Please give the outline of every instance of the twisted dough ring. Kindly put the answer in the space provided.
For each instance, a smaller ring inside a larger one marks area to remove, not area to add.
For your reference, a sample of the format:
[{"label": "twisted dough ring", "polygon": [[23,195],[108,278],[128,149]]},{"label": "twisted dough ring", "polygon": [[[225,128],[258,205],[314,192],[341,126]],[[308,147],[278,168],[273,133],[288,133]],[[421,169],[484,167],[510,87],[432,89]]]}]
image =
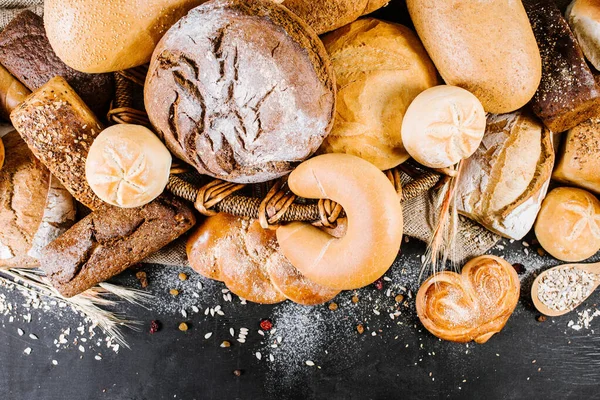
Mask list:
[{"label": "twisted dough ring", "polygon": [[330,199],[342,205],[347,215],[348,227],[344,237],[337,239],[307,223],[294,222],[280,227],[276,232],[281,251],[294,266],[305,276],[312,281],[327,287],[340,290],[349,290],[366,286],[380,277],[389,269],[398,253],[401,244],[403,228],[402,210],[399,197],[393,186],[384,174],[372,164],[355,156],[344,154],[325,154],[305,161],[289,175],[288,185],[292,192],[301,197],[314,199],[323,198]]},{"label": "twisted dough ring", "polygon": [[418,292],[416,300],[417,313],[424,326],[433,334],[442,339],[457,342],[468,342],[472,340],[478,343],[484,343],[493,335],[501,330],[516,307],[520,292],[520,283],[516,272],[511,264],[498,257],[486,255],[471,260],[464,266],[461,274],[445,271],[434,275],[425,281]]}]

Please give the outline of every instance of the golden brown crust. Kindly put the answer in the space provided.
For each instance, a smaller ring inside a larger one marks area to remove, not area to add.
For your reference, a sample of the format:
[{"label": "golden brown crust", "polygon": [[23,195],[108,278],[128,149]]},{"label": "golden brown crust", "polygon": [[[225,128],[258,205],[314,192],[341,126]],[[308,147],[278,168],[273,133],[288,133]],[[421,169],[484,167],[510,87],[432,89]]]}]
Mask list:
[{"label": "golden brown crust", "polygon": [[3,67],[0,64],[0,117],[8,121],[10,120],[10,114],[18,105],[24,101],[31,91],[22,84]]},{"label": "golden brown crust", "polygon": [[282,176],[317,150],[323,139],[331,130],[335,108],[335,78],[329,58],[318,36],[302,21],[287,9],[270,1],[214,0],[194,9],[166,33],[155,50],[146,82],[145,103],[150,119],[174,154],[195,167],[198,171],[224,180],[242,183],[267,181]]},{"label": "golden brown crust", "polygon": [[[329,32],[346,25],[354,21],[360,17],[387,5],[390,0],[329,0],[325,1],[303,0],[284,0],[282,4],[291,10],[303,20],[320,35],[324,33]],[[280,0],[276,1],[282,3]]]},{"label": "golden brown crust", "polygon": [[528,18],[521,1],[491,0],[485,1],[456,0],[452,1],[428,0],[408,0],[407,5],[416,29],[424,45],[446,83],[467,89],[478,97],[487,112],[504,113],[515,111],[525,105],[534,95],[541,79],[541,60],[537,44]]},{"label": "golden brown crust", "polygon": [[14,131],[6,135],[3,139],[9,156],[0,172],[0,267],[16,267],[31,266],[37,264],[33,259],[27,256],[32,244],[33,239],[43,217],[49,185],[50,174],[46,167],[36,159],[18,133]]},{"label": "golden brown crust", "polygon": [[35,155],[69,191],[78,201],[93,210],[100,208],[104,203],[93,193],[85,177],[85,165],[88,152],[92,142],[103,128],[101,124],[91,111],[62,77],[55,77],[31,95],[11,113],[11,120],[14,126],[26,142]]},{"label": "golden brown crust", "polygon": [[576,262],[584,260],[592,256],[600,250],[600,201],[590,193],[584,190],[575,188],[559,187],[551,191],[544,200],[535,225],[536,236],[542,247],[551,255],[560,260],[570,262]]},{"label": "golden brown crust", "polygon": [[445,271],[435,274],[424,282],[419,290],[416,300],[417,313],[425,328],[441,339],[457,342],[470,342],[484,343],[494,334],[500,332],[517,305],[520,292],[520,283],[515,269],[506,261],[498,257],[485,255],[471,260],[464,266],[461,274]]}]

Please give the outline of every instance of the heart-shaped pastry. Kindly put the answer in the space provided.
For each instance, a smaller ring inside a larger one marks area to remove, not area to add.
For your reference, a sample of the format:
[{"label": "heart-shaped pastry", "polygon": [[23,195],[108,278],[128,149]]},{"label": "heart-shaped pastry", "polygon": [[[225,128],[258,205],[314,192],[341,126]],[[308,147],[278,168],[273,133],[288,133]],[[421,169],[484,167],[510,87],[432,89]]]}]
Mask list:
[{"label": "heart-shaped pastry", "polygon": [[461,274],[445,271],[434,275],[426,280],[420,288],[416,300],[417,313],[425,328],[441,339],[457,342],[468,342],[473,340],[478,343],[484,343],[493,335],[501,330],[516,307],[520,292],[520,284],[517,274],[512,265],[503,259],[488,254],[473,259],[464,266]]}]

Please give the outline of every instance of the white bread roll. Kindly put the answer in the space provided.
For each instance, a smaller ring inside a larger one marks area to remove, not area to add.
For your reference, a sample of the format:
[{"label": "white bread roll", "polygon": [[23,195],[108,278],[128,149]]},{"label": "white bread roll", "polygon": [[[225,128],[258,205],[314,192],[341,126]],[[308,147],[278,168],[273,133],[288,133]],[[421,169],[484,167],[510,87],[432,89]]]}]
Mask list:
[{"label": "white bread roll", "polygon": [[575,188],[560,187],[552,190],[544,200],[535,225],[536,236],[542,247],[552,256],[562,261],[575,262],[584,260],[592,256],[600,250],[600,201],[590,193],[584,190]]},{"label": "white bread roll", "polygon": [[480,1],[464,0],[443,1],[439,0],[407,0],[408,9],[417,32],[445,82],[450,85],[460,86],[472,92],[482,103],[487,112],[500,113],[512,112],[522,107],[533,97],[540,83],[542,66],[539,50],[527,15],[521,1],[493,0]]},{"label": "white bread roll", "polygon": [[458,212],[478,222],[490,230],[505,237],[518,240],[529,232],[534,223],[550,181],[554,159],[554,153],[550,131],[537,119],[521,112],[510,114],[488,116],[487,128],[483,141],[473,156],[463,162],[456,195]]},{"label": "white bread roll", "polygon": [[325,36],[323,41],[332,61],[338,91],[335,121],[332,131],[323,142],[320,151],[326,153],[345,153],[358,156],[372,163],[382,170],[390,169],[407,160],[409,156],[403,146],[400,131],[404,114],[409,105],[420,92],[437,84],[438,79],[436,70],[420,41],[413,31],[404,26],[369,18],[356,21]]},{"label": "white bread roll", "polygon": [[596,0],[574,0],[568,7],[565,16],[585,56],[597,70],[600,70],[600,2]]},{"label": "white bread roll", "polygon": [[402,125],[401,132],[402,140],[407,151],[417,162],[432,168],[440,168],[449,167],[470,156],[474,153],[480,144],[486,129],[486,114],[480,101],[473,94],[461,88],[454,86],[441,85],[426,90],[417,96],[407,109]]},{"label": "white bread roll", "polygon": [[560,149],[560,156],[553,174],[553,179],[566,184],[580,187],[591,191],[600,195],[600,119],[590,119],[569,130]]},{"label": "white bread roll", "polygon": [[54,51],[65,64],[76,70],[89,73],[101,73],[127,69],[149,62],[154,48],[165,32],[191,9],[203,3],[206,0],[46,0],[44,6],[44,20],[47,36]]},{"label": "white bread roll", "polygon": [[91,188],[98,197],[109,204],[123,208],[133,208],[148,204],[163,192],[168,182],[172,158],[165,146],[155,134],[145,127],[137,125],[115,125],[102,131],[92,144],[86,162],[86,178]]}]

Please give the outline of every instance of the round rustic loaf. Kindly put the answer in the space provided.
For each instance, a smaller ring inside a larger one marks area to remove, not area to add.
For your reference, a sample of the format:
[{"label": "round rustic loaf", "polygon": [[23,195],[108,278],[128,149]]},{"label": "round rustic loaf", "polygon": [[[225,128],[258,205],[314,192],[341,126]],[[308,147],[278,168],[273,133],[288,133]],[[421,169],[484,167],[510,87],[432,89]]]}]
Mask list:
[{"label": "round rustic loaf", "polygon": [[358,156],[372,163],[382,170],[393,168],[410,157],[403,146],[400,130],[405,112],[415,97],[420,93],[438,83],[437,71],[417,36],[409,28],[399,25],[370,18],[356,21],[325,36],[323,40],[332,61],[336,77],[337,88],[336,117],[332,131],[322,144],[321,151],[325,153],[345,153]]},{"label": "round rustic loaf", "polygon": [[48,38],[54,51],[63,62],[72,68],[82,72],[97,73],[116,71],[131,68],[148,62],[156,45],[166,30],[193,8],[207,0],[139,0],[135,1],[121,0],[46,0],[44,4],[44,21]]},{"label": "round rustic loaf", "polygon": [[405,117],[402,123],[402,140],[407,151],[415,160],[424,165],[433,168],[442,168],[449,167],[471,156],[479,147],[486,129],[486,114],[480,101],[470,92],[459,87],[446,85],[441,85],[426,90],[417,96],[407,109]]},{"label": "round rustic loaf", "polygon": [[543,201],[535,226],[535,233],[537,238],[544,250],[554,257],[562,261],[575,262],[584,260],[592,256],[600,250],[600,201],[590,193],[581,189],[564,187],[560,187],[551,191]]},{"label": "round rustic loaf", "polygon": [[101,132],[91,145],[86,161],[86,178],[91,188],[98,197],[109,204],[124,208],[134,208],[147,204],[156,198],[164,191],[169,179],[172,158],[169,151],[153,132],[144,126],[124,124],[118,124],[110,127]]},{"label": "round rustic loaf", "polygon": [[335,87],[333,69],[322,43],[312,29],[284,7],[266,0],[248,2],[240,0],[214,0],[194,9],[167,32],[153,53],[145,88],[145,104],[151,121],[174,154],[195,167],[201,173],[232,182],[249,183],[271,180],[289,172],[299,163],[315,152],[331,129],[335,106]]},{"label": "round rustic loaf", "polygon": [[44,165],[36,159],[17,132],[13,131],[3,138],[8,154],[5,164],[0,173],[0,267],[23,267],[35,265],[35,261],[26,255],[32,245],[34,237],[42,220],[49,188],[50,173]]}]

